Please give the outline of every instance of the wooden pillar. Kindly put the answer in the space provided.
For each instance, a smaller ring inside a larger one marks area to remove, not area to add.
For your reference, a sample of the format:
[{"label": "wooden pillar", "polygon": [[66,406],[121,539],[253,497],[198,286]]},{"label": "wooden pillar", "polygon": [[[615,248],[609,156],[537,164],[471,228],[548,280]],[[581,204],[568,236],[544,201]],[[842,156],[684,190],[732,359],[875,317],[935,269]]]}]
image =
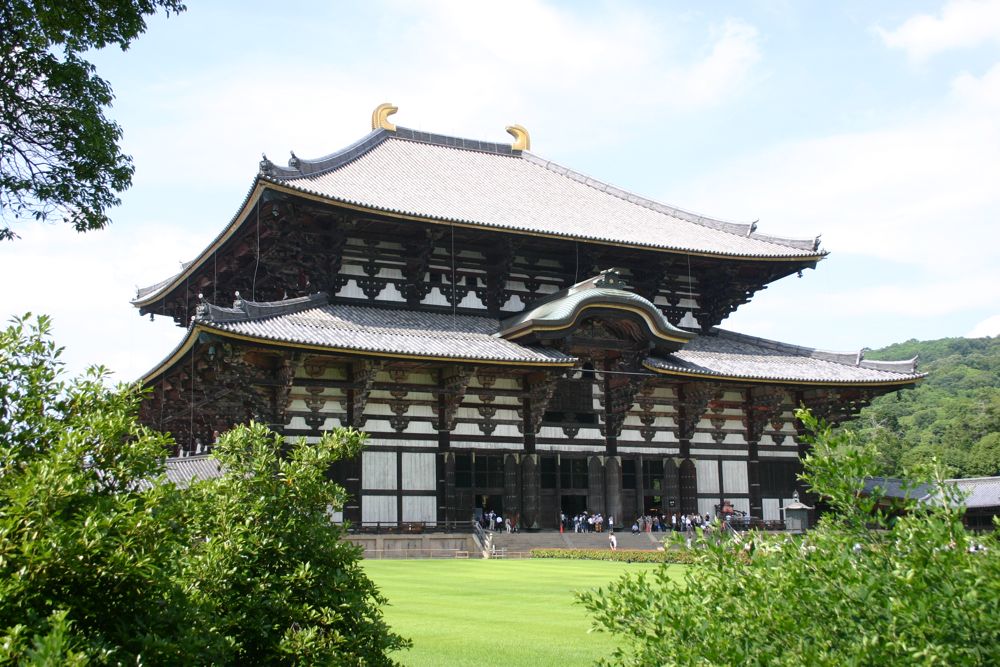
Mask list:
[{"label": "wooden pillar", "polygon": [[540,525],[540,466],[538,454],[524,454],[521,460],[521,525],[527,529],[538,529]]},{"label": "wooden pillar", "polygon": [[621,459],[617,456],[608,456],[605,461],[604,470],[606,499],[605,504],[607,516],[614,517],[619,526],[624,524],[624,518],[622,508],[622,480]]},{"label": "wooden pillar", "polygon": [[606,514],[605,482],[603,462],[601,456],[591,455],[588,458],[588,511],[592,512],[601,512]]},{"label": "wooden pillar", "polygon": [[680,507],[680,512],[684,514],[690,514],[698,512],[697,499],[697,478],[696,467],[692,458],[685,458],[679,467]]},{"label": "wooden pillar", "polygon": [[679,470],[673,458],[666,458],[664,462],[663,475],[662,503],[663,510],[667,513],[671,514],[679,512],[681,507]]},{"label": "wooden pillar", "polygon": [[446,451],[438,454],[438,518],[439,522],[453,522],[461,519],[457,515],[456,508],[455,485],[455,459],[454,452]]},{"label": "wooden pillar", "polygon": [[515,513],[520,513],[521,509],[520,471],[516,454],[509,453],[504,455],[504,483],[503,516],[512,518]]}]

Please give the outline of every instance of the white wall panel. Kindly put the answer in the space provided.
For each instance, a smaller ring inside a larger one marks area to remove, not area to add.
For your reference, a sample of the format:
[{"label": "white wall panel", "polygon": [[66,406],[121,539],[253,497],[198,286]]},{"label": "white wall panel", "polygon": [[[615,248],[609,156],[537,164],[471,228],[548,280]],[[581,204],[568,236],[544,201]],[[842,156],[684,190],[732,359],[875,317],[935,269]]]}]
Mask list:
[{"label": "white wall panel", "polygon": [[699,493],[719,493],[718,465],[717,461],[711,460],[696,460],[697,484],[697,489]]},{"label": "white wall panel", "polygon": [[436,490],[436,477],[435,454],[431,453],[420,453],[402,452],[402,490]]},{"label": "white wall panel", "polygon": [[706,513],[711,517],[715,517],[715,505],[719,504],[719,499],[715,498],[698,498],[698,511],[703,517]]},{"label": "white wall panel", "polygon": [[410,421],[404,431],[406,434],[415,434],[426,435],[438,433],[438,431],[431,422],[424,421]]},{"label": "white wall panel", "polygon": [[397,489],[396,466],[396,453],[380,451],[362,451],[362,488],[393,490]]},{"label": "white wall panel", "polygon": [[738,498],[731,500],[734,508],[743,512],[749,514],[750,509],[749,498]]},{"label": "white wall panel", "polygon": [[402,521],[407,522],[417,522],[436,523],[437,506],[437,498],[434,496],[404,496],[402,500]]},{"label": "white wall panel", "polygon": [[362,498],[362,523],[379,522],[397,522],[397,496],[382,496],[364,495]]},{"label": "white wall panel", "polygon": [[378,297],[380,301],[406,302],[406,298],[402,295],[393,283],[388,283]]},{"label": "white wall panel", "polygon": [[748,493],[748,473],[746,461],[722,461],[723,475],[723,485],[724,493],[728,494],[733,493]]},{"label": "white wall panel", "polygon": [[766,521],[776,521],[782,519],[781,512],[779,505],[779,499],[775,498],[763,498],[762,501],[763,519]]}]

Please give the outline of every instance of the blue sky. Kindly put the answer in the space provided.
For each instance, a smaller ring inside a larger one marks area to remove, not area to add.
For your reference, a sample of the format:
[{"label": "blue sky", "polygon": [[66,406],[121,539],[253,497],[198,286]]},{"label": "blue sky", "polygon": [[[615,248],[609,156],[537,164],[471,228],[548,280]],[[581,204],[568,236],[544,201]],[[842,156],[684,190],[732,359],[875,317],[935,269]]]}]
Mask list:
[{"label": "blue sky", "polygon": [[127,303],[137,288],[173,274],[229,221],[252,182],[262,152],[281,163],[292,149],[301,157],[323,156],[367,134],[372,108],[387,100],[401,107],[393,120],[406,127],[494,141],[510,141],[503,127],[519,122],[531,132],[532,152],[657,200],[717,217],[758,222],[760,232],[806,238],[821,234],[830,256],[813,271],[772,284],[723,324],[733,330],[826,349],[851,350],[915,338],[1000,334],[1000,0],[927,2],[648,2],[291,2],[195,3],[181,16],[157,17],[130,50],[97,52],[92,58],[117,95],[111,114],[123,127],[125,148],[135,159],[136,177],[107,230],[80,236],[56,225],[21,224],[22,240],[0,246],[0,316],[30,311],[51,313],[71,371],[102,362],[124,380],[134,379],[168,353],[183,333],[165,321],[148,322]]}]

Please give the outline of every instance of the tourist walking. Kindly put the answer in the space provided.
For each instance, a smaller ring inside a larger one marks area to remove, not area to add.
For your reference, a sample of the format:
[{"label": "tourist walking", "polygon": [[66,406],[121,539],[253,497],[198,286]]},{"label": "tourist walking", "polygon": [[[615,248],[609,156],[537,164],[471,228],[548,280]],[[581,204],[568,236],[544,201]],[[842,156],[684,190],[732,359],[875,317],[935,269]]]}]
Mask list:
[{"label": "tourist walking", "polygon": [[610,547],[612,551],[617,551],[617,538],[613,532],[609,534],[609,541]]}]

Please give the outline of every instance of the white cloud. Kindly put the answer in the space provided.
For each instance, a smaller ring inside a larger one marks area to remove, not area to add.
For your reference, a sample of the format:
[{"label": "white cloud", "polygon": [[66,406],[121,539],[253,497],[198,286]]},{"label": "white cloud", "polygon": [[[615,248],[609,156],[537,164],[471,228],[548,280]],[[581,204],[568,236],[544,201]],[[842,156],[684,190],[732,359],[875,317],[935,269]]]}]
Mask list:
[{"label": "white cloud", "polygon": [[676,185],[688,206],[737,219],[760,216],[762,232],[806,238],[822,232],[825,247],[838,252],[847,252],[918,266],[931,275],[946,272],[992,272],[1000,265],[1000,230],[996,223],[1000,200],[1000,126],[996,122],[1000,92],[1000,65],[978,78],[965,73],[956,79],[947,100],[931,111],[889,127],[786,143],[728,164],[697,182]]},{"label": "white cloud", "polygon": [[974,47],[989,41],[1000,41],[1000,0],[952,0],[945,5],[938,16],[922,14],[911,17],[894,30],[876,29],[888,47],[903,49],[913,61],[922,61],[932,56],[949,50]]},{"label": "white cloud", "polygon": [[[696,112],[736,99],[754,80],[754,67],[760,58],[757,29],[731,18],[698,35],[685,24],[670,24],[646,10],[613,4],[589,14],[535,0],[508,3],[438,2],[397,3],[381,13],[387,25],[372,27],[371,61],[360,67],[334,68],[322,48],[306,43],[293,64],[281,59],[251,64],[241,61],[188,74],[180,81],[150,80],[129,100],[121,90],[118,105],[129,151],[139,166],[135,183],[187,183],[196,162],[201,183],[235,185],[250,180],[262,150],[280,164],[290,148],[306,159],[345,146],[367,131],[366,120],[377,102],[391,101],[401,108],[394,121],[409,127],[503,142],[511,140],[502,128],[517,121],[529,127],[536,150],[545,145],[550,155],[579,141],[579,136],[599,145],[620,145],[623,135],[641,133],[672,115]],[[476,26],[492,26],[488,38]],[[508,26],[498,37],[494,26]],[[383,28],[391,29],[391,39],[383,35]]]},{"label": "white cloud", "polygon": [[990,317],[978,323],[965,337],[969,338],[990,337],[995,337],[1000,336],[1000,314]]}]

